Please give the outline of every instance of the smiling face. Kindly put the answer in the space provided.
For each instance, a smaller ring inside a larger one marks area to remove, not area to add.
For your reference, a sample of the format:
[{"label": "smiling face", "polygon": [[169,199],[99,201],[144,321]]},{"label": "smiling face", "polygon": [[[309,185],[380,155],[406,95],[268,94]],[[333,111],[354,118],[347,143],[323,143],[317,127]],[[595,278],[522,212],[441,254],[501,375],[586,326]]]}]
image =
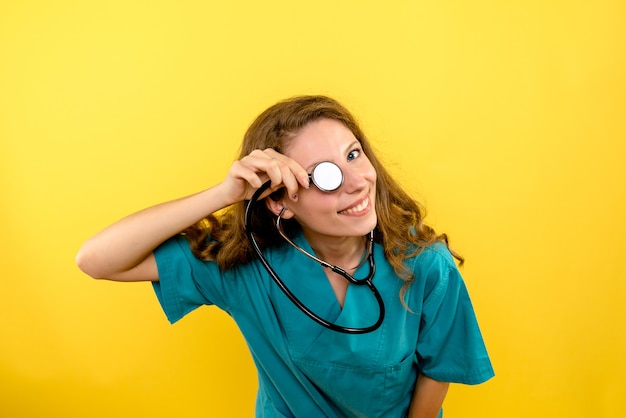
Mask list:
[{"label": "smiling face", "polygon": [[344,181],[337,190],[330,192],[321,191],[312,184],[309,189],[300,188],[297,202],[284,199],[283,203],[288,210],[287,216],[293,216],[301,226],[305,236],[310,243],[332,239],[354,237],[363,237],[375,228],[377,221],[375,206],[376,184],[376,173],[353,133],[343,123],[330,119],[320,119],[308,124],[292,138],[286,141],[285,154],[299,163],[309,174],[317,164],[324,161],[329,161],[337,165],[343,173]]}]

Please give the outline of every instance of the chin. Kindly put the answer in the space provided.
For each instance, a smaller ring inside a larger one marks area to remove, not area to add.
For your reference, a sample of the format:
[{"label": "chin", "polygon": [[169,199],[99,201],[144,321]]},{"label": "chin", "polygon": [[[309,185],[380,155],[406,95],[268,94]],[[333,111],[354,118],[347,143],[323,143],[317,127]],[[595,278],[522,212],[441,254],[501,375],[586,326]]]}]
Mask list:
[{"label": "chin", "polygon": [[358,227],[359,233],[356,235],[366,235],[368,234],[376,228],[377,224],[377,218],[376,214],[373,210],[371,214],[369,214],[368,219],[364,219],[363,225]]}]

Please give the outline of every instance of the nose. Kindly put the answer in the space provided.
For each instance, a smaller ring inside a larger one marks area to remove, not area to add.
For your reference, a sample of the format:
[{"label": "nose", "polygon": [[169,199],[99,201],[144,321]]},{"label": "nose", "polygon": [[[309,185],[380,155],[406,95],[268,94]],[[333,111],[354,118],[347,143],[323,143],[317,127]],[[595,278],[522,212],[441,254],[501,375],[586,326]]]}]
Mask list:
[{"label": "nose", "polygon": [[353,193],[362,191],[363,189],[367,187],[367,181],[363,173],[357,168],[349,164],[345,164],[341,169],[343,173],[344,177],[344,181],[341,187],[346,193]]}]

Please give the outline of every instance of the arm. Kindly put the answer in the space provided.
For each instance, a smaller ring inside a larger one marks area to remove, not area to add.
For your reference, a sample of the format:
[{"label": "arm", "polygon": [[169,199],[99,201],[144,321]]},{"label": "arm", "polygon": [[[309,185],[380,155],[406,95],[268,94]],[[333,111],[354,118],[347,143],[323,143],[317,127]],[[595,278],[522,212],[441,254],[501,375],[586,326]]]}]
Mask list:
[{"label": "arm", "polygon": [[417,379],[416,385],[409,410],[408,418],[437,418],[448,390],[449,386],[449,382],[442,382],[431,379],[420,372]]},{"label": "arm", "polygon": [[267,191],[266,195],[281,187],[286,187],[291,197],[296,193],[300,184],[308,188],[308,177],[306,171],[295,161],[271,149],[262,151],[257,150],[233,164],[225,180],[214,187],[193,195],[154,206],[131,215],[102,230],[83,244],[76,258],[79,268],[93,278],[100,278],[121,281],[158,281],[158,275],[156,262],[152,254],[155,248],[168,239],[208,215],[237,202],[250,198],[254,190],[261,186],[269,178],[272,182],[272,187]]},{"label": "arm", "polygon": [[220,191],[221,187],[217,186],[197,194],[151,207],[124,218],[98,233],[83,244],[76,258],[79,268],[93,278],[103,278],[112,280],[123,281],[158,280],[156,262],[152,254],[153,250],[164,241],[198,221],[208,214],[228,205]]}]

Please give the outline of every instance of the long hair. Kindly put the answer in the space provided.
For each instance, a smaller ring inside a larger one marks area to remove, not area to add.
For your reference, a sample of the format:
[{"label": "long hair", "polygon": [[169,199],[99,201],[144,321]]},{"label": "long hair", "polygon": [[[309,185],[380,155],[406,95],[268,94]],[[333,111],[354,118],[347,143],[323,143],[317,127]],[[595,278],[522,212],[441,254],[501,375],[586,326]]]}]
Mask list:
[{"label": "long hair", "polygon": [[[272,148],[278,152],[283,151],[288,141],[309,123],[324,118],[336,120],[346,126],[354,135],[377,173],[376,200],[377,225],[374,231],[374,239],[383,246],[385,256],[396,272],[405,282],[400,294],[402,302],[408,285],[415,279],[405,263],[406,258],[414,256],[424,248],[438,241],[444,242],[448,246],[447,235],[439,235],[429,226],[423,222],[424,211],[420,204],[408,195],[392,177],[378,159],[371,145],[352,114],[336,100],[323,96],[298,96],[275,104],[260,114],[247,130],[241,147],[239,159],[256,149]],[[190,243],[192,252],[198,259],[215,261],[223,271],[253,260],[256,256],[247,238],[244,221],[246,202],[239,202],[226,209],[219,217],[211,215],[184,231]],[[275,245],[280,245],[284,241],[275,228],[275,215],[263,204],[257,204],[251,211],[251,220],[259,246],[263,249]],[[300,227],[293,218],[282,221],[285,232],[291,234]],[[464,259],[451,250],[452,255],[462,264]]]}]

